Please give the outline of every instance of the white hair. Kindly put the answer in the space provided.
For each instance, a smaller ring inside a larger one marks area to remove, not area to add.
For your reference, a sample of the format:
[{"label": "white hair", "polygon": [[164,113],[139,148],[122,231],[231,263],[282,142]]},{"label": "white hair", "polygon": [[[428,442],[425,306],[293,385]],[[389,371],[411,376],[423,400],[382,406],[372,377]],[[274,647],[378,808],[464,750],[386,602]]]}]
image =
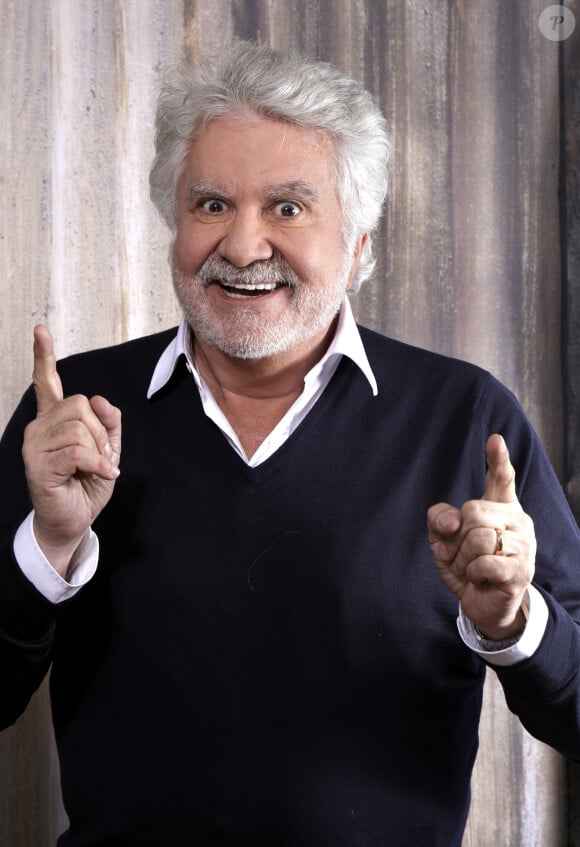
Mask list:
[{"label": "white hair", "polygon": [[241,41],[235,41],[213,60],[196,62],[186,55],[166,76],[159,95],[156,119],[155,155],[150,174],[151,198],[170,229],[175,231],[177,186],[191,142],[214,117],[255,118],[259,116],[322,132],[330,138],[335,152],[334,175],[338,199],[344,216],[346,245],[364,233],[369,234],[353,285],[355,291],[371,274],[375,264],[370,236],[377,227],[386,193],[390,147],[387,137],[385,119],[367,91],[332,66],[294,53],[282,54],[262,45]]}]

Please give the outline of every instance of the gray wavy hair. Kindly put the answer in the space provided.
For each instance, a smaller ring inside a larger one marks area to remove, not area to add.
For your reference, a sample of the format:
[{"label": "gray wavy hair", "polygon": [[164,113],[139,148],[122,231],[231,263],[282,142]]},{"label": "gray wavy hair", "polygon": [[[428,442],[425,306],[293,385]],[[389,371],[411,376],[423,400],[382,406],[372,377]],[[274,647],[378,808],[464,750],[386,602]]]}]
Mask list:
[{"label": "gray wavy hair", "polygon": [[345,245],[365,233],[369,234],[353,285],[355,291],[371,274],[375,265],[370,237],[378,224],[387,190],[388,166],[390,150],[384,117],[367,91],[332,66],[294,53],[282,54],[262,45],[236,40],[214,60],[195,62],[187,55],[166,76],[160,91],[156,116],[155,155],[150,174],[151,199],[172,232],[176,227],[176,199],[178,183],[191,142],[213,118],[227,116],[244,118],[260,116],[323,132],[331,139],[335,151],[334,180],[345,223]]}]

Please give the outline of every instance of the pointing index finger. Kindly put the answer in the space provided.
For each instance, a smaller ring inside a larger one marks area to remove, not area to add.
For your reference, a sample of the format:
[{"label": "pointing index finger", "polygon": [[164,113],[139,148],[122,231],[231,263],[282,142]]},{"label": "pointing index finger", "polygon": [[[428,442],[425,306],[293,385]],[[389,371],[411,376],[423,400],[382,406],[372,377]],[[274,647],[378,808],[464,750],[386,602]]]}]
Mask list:
[{"label": "pointing index finger", "polygon": [[483,498],[485,500],[504,503],[512,503],[517,500],[515,470],[510,460],[509,452],[504,440],[500,435],[494,434],[488,439],[486,447],[486,455],[488,467],[485,492]]},{"label": "pointing index finger", "polygon": [[48,328],[43,325],[37,325],[34,330],[34,358],[33,381],[37,402],[37,415],[47,412],[57,403],[61,402],[64,396],[62,385],[56,366],[56,361],[52,336]]}]

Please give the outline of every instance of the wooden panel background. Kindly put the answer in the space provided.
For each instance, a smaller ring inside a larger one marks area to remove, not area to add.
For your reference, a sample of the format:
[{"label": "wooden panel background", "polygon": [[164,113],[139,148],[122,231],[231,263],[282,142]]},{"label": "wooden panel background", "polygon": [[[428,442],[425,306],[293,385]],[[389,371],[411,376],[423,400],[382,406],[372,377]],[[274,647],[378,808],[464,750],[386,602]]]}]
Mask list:
[{"label": "wooden panel background", "polygon": [[[567,493],[577,520],[580,524],[580,155],[580,37],[566,42],[564,51],[560,53],[562,97],[561,131],[562,165],[560,175],[561,240],[562,244],[562,336],[565,425],[564,429],[565,463],[564,479]],[[569,847],[580,847],[580,764],[568,764],[568,815]]]},{"label": "wooden panel background", "polygon": [[[261,39],[280,49],[292,47],[334,63],[373,91],[391,123],[394,155],[390,197],[378,245],[378,271],[356,299],[355,308],[361,322],[390,335],[484,365],[516,392],[538,430],[559,473],[578,475],[577,392],[568,399],[568,432],[577,435],[565,442],[561,374],[561,306],[564,281],[570,313],[565,339],[578,338],[577,256],[565,262],[567,245],[577,240],[575,158],[580,118],[577,51],[580,28],[564,45],[549,41],[538,30],[541,0],[116,0],[0,0],[2,27],[0,61],[0,339],[1,427],[30,379],[32,325],[46,320],[53,330],[60,355],[120,341],[171,325],[178,320],[166,263],[168,237],[147,199],[155,86],[169,59],[185,44],[197,51],[223,49],[233,35]],[[473,806],[464,842],[467,847],[559,847],[576,843],[573,827],[577,779],[572,778],[567,799],[566,768],[560,758],[528,736],[508,713],[492,675],[487,682],[480,754],[473,780]],[[0,736],[0,846],[21,847],[51,845],[66,822],[58,791],[58,770],[44,687],[16,726]],[[566,145],[561,144],[565,99],[573,105],[566,126]],[[568,229],[563,237],[563,189],[567,189]],[[567,5],[578,17],[575,0]]]}]

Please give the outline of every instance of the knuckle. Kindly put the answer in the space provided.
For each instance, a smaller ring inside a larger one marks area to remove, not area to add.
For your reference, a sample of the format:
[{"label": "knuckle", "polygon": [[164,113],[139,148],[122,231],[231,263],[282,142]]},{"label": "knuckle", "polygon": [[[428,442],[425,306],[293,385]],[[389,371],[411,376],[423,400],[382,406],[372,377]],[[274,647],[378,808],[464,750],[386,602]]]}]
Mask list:
[{"label": "knuckle", "polygon": [[470,517],[474,512],[476,508],[476,501],[472,500],[468,500],[462,505],[461,511],[464,517]]},{"label": "knuckle", "polygon": [[68,461],[68,462],[76,467],[81,462],[83,454],[83,448],[78,444],[72,444],[66,448],[62,451],[63,455]]},{"label": "knuckle", "polygon": [[461,548],[462,555],[468,559],[476,558],[477,556],[489,552],[489,530],[483,527],[477,526],[469,529],[464,538]]},{"label": "knuckle", "polygon": [[68,397],[63,401],[63,405],[67,406],[69,411],[75,415],[73,416],[79,418],[86,414],[89,405],[87,397],[81,394],[75,394]]},{"label": "knuckle", "polygon": [[55,435],[63,436],[65,433],[71,443],[80,444],[85,443],[87,430],[85,425],[79,419],[73,419],[65,425],[63,424],[55,428]]},{"label": "knuckle", "polygon": [[465,525],[473,527],[481,523],[482,517],[489,509],[489,505],[484,500],[469,500],[464,503],[461,511]]}]

